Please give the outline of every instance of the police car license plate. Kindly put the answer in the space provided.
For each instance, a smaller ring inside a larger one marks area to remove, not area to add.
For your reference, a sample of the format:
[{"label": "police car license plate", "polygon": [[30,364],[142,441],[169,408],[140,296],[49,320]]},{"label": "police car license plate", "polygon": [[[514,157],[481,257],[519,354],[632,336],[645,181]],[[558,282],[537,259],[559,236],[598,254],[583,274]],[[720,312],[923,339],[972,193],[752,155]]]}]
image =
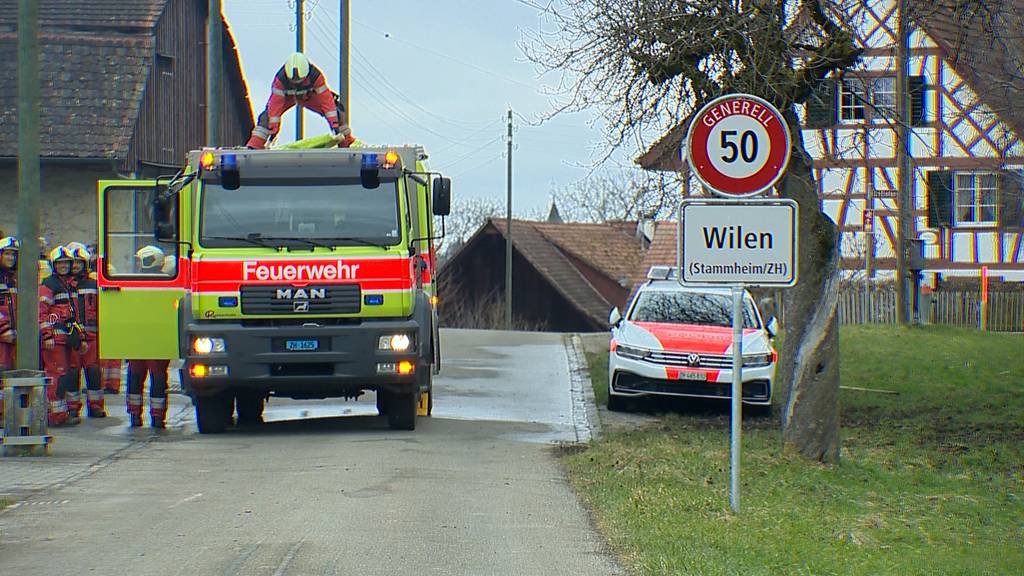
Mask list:
[{"label": "police car license plate", "polygon": [[286,340],[286,349],[290,351],[313,351],[318,349],[318,340]]},{"label": "police car license plate", "polygon": [[681,380],[700,381],[707,381],[707,374],[703,372],[697,372],[680,370],[677,375],[677,379]]}]

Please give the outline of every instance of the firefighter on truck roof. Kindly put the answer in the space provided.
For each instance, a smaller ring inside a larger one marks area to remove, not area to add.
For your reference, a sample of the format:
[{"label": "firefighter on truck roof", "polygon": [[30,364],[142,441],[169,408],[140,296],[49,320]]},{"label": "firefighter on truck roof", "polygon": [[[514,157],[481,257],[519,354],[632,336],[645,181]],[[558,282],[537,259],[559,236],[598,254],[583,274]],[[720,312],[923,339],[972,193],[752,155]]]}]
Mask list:
[{"label": "firefighter on truck roof", "polygon": [[340,147],[349,147],[355,140],[348,126],[342,123],[344,111],[339,96],[328,88],[324,75],[317,67],[311,64],[304,54],[297,52],[290,56],[274,77],[271,94],[265,109],[260,115],[246,146],[255,149],[264,149],[268,143],[273,141],[279,131],[283,114],[296,105],[309,109],[323,116],[328,122],[333,133],[337,135]]},{"label": "firefighter on truck roof", "polygon": [[[154,360],[128,359],[128,392],[126,397],[131,427],[142,427],[143,395],[143,388],[148,374],[150,381],[150,407],[151,427],[159,429],[165,428],[165,421],[167,405],[167,391],[169,360]],[[157,276],[163,275],[164,253],[159,247],[148,245],[136,251],[136,270],[141,274]]]}]

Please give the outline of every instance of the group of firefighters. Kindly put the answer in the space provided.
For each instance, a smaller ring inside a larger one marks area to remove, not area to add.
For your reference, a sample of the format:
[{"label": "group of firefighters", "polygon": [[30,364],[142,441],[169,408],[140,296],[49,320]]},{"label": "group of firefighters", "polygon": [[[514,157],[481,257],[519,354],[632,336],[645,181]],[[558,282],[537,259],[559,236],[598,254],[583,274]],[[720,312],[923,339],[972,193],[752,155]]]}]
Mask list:
[{"label": "group of firefighters", "polygon": [[[119,393],[121,386],[122,360],[100,360],[98,344],[99,303],[94,254],[82,243],[73,242],[52,249],[48,256],[48,273],[40,282],[38,312],[41,366],[47,379],[48,422],[51,427],[79,424],[82,407],[82,378],[84,373],[86,415],[91,418],[106,418],[104,392]],[[248,148],[261,149],[274,140],[280,129],[282,115],[295,105],[310,109],[326,119],[340,147],[349,147],[356,141],[345,121],[345,111],[340,96],[328,88],[324,74],[300,52],[291,55],[275,75],[269,100],[246,144]],[[143,386],[148,376],[150,380],[150,414],[152,428],[165,428],[169,360],[128,360],[127,408],[132,427],[142,426]],[[21,244],[16,237],[5,237],[0,242],[0,374],[15,367],[16,351],[17,270]],[[141,273],[161,273],[165,260],[164,252],[151,244],[136,252],[136,270]],[[3,401],[0,395],[0,424],[3,420]]]},{"label": "group of firefighters", "polygon": [[[38,313],[41,368],[45,374],[49,426],[64,426],[78,424],[83,406],[82,381],[84,374],[86,415],[90,418],[106,418],[105,393],[121,393],[122,360],[100,360],[99,355],[99,304],[94,253],[83,243],[72,242],[52,249],[41,272]],[[17,271],[21,254],[21,242],[15,237],[0,238],[0,374],[15,368],[17,344]],[[150,405],[151,427],[160,429],[165,428],[168,360],[128,360],[127,409],[132,427],[142,427],[143,398],[142,389],[148,374],[150,378]],[[138,272],[160,271],[164,263],[164,253],[157,246],[145,246],[136,253],[136,264]],[[3,419],[3,403],[0,397],[0,423]]]}]

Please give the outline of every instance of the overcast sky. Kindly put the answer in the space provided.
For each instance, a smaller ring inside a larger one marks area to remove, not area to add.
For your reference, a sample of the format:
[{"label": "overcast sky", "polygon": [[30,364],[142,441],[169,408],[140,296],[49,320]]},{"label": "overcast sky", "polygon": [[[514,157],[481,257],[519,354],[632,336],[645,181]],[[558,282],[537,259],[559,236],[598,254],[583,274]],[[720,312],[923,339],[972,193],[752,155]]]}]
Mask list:
[{"label": "overcast sky", "polygon": [[[372,144],[416,143],[426,145],[432,168],[452,177],[455,196],[506,198],[506,118],[509,105],[515,112],[513,187],[515,212],[547,210],[552,189],[585,178],[602,142],[600,131],[589,126],[592,117],[579,114],[557,118],[541,126],[528,125],[553,107],[552,100],[542,92],[559,81],[557,77],[540,77],[532,64],[526,62],[518,43],[524,30],[538,27],[538,13],[532,0],[390,0],[386,2],[351,0],[351,124],[356,136]],[[223,0],[223,10],[237,42],[256,115],[264,108],[274,73],[295,48],[294,0]],[[330,88],[339,90],[339,0],[306,0],[306,54],[327,74]],[[326,133],[326,121],[308,112],[305,118],[306,136]],[[279,142],[293,141],[295,130],[292,112],[285,116]]]}]

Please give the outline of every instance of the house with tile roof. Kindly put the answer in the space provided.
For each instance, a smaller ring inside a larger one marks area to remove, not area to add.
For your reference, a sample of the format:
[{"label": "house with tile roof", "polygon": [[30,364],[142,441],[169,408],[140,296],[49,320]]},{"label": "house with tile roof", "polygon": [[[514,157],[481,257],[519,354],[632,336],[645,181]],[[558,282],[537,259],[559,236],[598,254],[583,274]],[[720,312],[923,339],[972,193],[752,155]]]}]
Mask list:
[{"label": "house with tile roof", "polygon": [[[609,311],[616,306],[623,308],[631,291],[631,280],[643,259],[643,250],[649,242],[636,222],[582,223],[566,223],[552,217],[547,222],[512,220],[513,273],[513,307],[516,327],[563,332],[607,331]],[[438,274],[440,296],[439,315],[449,326],[476,320],[476,327],[500,327],[504,312],[505,258],[508,223],[503,219],[488,219],[475,234],[444,263]],[[487,325],[486,318],[498,321]]]},{"label": "house with tile roof", "polygon": [[[51,242],[96,241],[96,181],[102,179],[137,179],[173,174],[181,167],[187,151],[201,147],[205,140],[206,0],[40,0],[40,82],[41,228]],[[17,91],[17,0],[0,0],[0,77],[11,80],[0,84],[0,208],[0,229],[14,231],[17,197],[18,112]],[[225,25],[223,40],[223,84],[219,136],[225,145],[242,145],[253,127],[252,112],[233,37]]]},{"label": "house with tile roof", "polygon": [[[983,2],[936,0],[911,3],[910,75],[913,226],[907,237],[921,239],[925,261],[924,282],[934,285],[939,277],[978,276],[983,265],[994,278],[1024,282],[1024,105],[1024,0],[987,0]],[[858,42],[864,49],[862,65],[827,81],[801,112],[804,144],[814,160],[814,171],[824,211],[839,225],[843,267],[848,271],[863,271],[868,261],[873,278],[892,278],[895,269],[898,210],[895,111],[897,3],[893,0],[868,0],[846,3],[841,20],[852,24]],[[683,171],[679,149],[687,129],[685,121],[668,132],[636,161],[646,169]],[[797,24],[791,32],[801,34],[800,25],[814,25],[808,20]]]}]

